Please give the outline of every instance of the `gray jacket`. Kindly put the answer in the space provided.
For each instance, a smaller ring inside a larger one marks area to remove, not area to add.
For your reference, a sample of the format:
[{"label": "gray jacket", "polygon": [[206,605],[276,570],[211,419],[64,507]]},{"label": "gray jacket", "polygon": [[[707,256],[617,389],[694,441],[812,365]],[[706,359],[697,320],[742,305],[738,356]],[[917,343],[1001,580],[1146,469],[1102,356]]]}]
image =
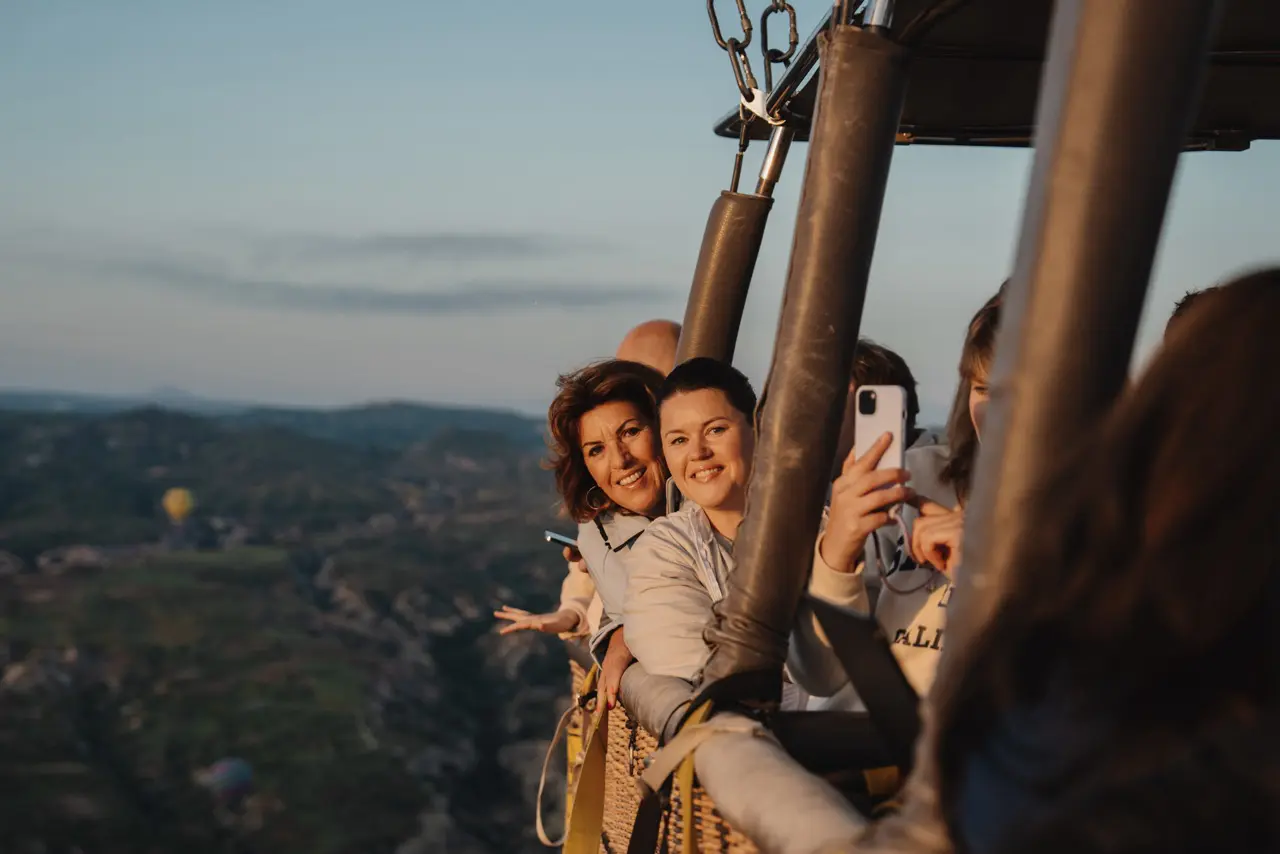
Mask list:
[{"label": "gray jacket", "polygon": [[[672,676],[696,682],[711,653],[702,635],[712,616],[712,606],[727,594],[729,577],[736,567],[730,545],[717,536],[703,510],[696,504],[687,501],[679,510],[652,523],[636,543],[628,557],[628,584],[624,611],[627,630],[627,643],[634,656],[650,674]],[[827,697],[847,679],[813,613],[801,604],[791,638],[787,666],[791,678],[809,693]],[[817,597],[847,607],[865,611],[869,607],[861,577],[835,571],[816,558],[816,546],[808,590]]]},{"label": "gray jacket", "polygon": [[577,543],[602,606],[599,626],[589,641],[589,647],[598,662],[602,660],[609,635],[624,623],[624,601],[627,594],[628,554],[640,536],[652,523],[644,516],[619,513],[605,513],[593,520],[579,525]]}]

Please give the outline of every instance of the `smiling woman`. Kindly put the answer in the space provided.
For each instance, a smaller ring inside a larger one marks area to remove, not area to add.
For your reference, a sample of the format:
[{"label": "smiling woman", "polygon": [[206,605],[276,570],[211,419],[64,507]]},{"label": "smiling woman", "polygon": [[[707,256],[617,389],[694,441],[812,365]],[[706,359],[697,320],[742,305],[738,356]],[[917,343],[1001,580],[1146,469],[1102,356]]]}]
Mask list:
[{"label": "smiling woman", "polygon": [[756,397],[746,377],[731,367],[711,359],[699,358],[683,363],[664,383],[659,399],[663,452],[673,479],[683,495],[700,506],[717,532],[730,541],[734,539],[745,509],[746,490],[754,452],[754,431],[752,423]]},{"label": "smiling woman", "polygon": [[663,378],[657,370],[636,362],[610,359],[558,378],[559,391],[548,412],[552,467],[566,513],[578,523],[577,550],[565,549],[571,566],[565,589],[581,581],[582,569],[591,577],[582,595],[562,599],[589,602],[593,586],[602,611],[596,626],[585,608],[538,615],[507,607],[494,614],[510,623],[503,632],[532,629],[574,638],[590,634],[592,656],[602,663],[601,688],[611,703],[630,656],[622,631],[623,603],[627,587],[626,554],[652,520],[665,512],[666,473],[657,437],[657,394]]},{"label": "smiling woman", "polygon": [[[682,363],[669,376],[659,392],[661,442],[673,481],[687,500],[681,508],[650,525],[630,554],[626,600],[627,644],[648,673],[695,681],[710,654],[702,633],[711,619],[713,605],[725,597],[735,564],[732,548],[744,515],[755,443],[753,424],[756,396],[747,379],[732,366],[702,357]],[[800,609],[787,666],[791,677],[806,690],[824,695],[834,692],[844,677],[806,607]],[[808,590],[816,596],[842,606],[866,610],[866,590],[849,574],[833,570],[816,558]],[[797,707],[804,698],[794,694]]]}]

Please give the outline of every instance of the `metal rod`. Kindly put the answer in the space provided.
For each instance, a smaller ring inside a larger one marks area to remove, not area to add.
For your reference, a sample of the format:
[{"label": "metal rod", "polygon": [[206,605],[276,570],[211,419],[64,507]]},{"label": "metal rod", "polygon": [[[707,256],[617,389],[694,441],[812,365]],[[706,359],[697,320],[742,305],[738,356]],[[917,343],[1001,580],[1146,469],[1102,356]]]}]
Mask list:
[{"label": "metal rod", "polygon": [[764,157],[756,190],[757,195],[771,197],[781,174],[791,144],[795,135],[795,129],[782,126],[774,126]]},{"label": "metal rod", "polygon": [[[1016,261],[1002,314],[991,381],[993,396],[985,419],[974,492],[967,510],[965,564],[958,574],[939,671],[926,706],[943,708],[965,674],[968,647],[995,610],[1014,573],[1034,573],[1037,567],[1014,565],[1021,544],[1038,533],[1028,527],[1036,517],[1039,486],[1067,448],[1101,418],[1123,388],[1178,159],[1196,114],[1219,3],[1213,0],[1057,0],[1038,105],[1034,166],[1024,208]],[[938,820],[937,733],[949,723],[926,711],[923,740],[902,811],[885,825],[885,839]]]},{"label": "metal rod", "polygon": [[863,14],[863,27],[875,31],[883,31],[889,29],[892,24],[894,9],[894,0],[869,0]]},{"label": "metal rod", "polygon": [[840,27],[831,36],[824,55],[813,141],[810,147],[772,369],[764,391],[747,512],[734,548],[738,564],[706,635],[714,650],[703,674],[703,687],[732,678],[716,688],[744,700],[776,701],[787,642],[808,574],[845,401],[886,184],[906,88],[909,50],[852,25]]}]

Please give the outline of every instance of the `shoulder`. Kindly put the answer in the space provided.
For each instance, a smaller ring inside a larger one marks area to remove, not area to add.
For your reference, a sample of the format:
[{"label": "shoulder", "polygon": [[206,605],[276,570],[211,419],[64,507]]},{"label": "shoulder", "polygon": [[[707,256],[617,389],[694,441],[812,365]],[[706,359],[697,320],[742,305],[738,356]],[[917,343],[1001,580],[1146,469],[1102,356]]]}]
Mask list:
[{"label": "shoulder", "polygon": [[705,515],[699,506],[691,502],[686,501],[678,510],[655,520],[650,524],[642,536],[641,541],[651,537],[666,538],[681,538],[686,537],[699,526]]},{"label": "shoulder", "polygon": [[684,562],[683,558],[692,555],[694,550],[694,539],[700,523],[706,517],[700,507],[691,503],[687,503],[677,511],[653,521],[640,536],[632,550],[635,563],[642,566],[646,561],[646,557],[658,557],[664,562]]},{"label": "shoulder", "polygon": [[[580,550],[585,545],[589,547],[598,544],[603,546],[603,539],[595,519],[579,523],[578,527],[577,538]],[[610,514],[604,514],[598,519],[602,524],[606,522]]]},{"label": "shoulder", "polygon": [[912,478],[912,484],[919,493],[941,503],[954,504],[955,496],[953,487],[942,482],[941,475],[948,461],[950,453],[949,446],[944,444],[922,446],[918,445],[909,449],[904,456],[905,465]]}]

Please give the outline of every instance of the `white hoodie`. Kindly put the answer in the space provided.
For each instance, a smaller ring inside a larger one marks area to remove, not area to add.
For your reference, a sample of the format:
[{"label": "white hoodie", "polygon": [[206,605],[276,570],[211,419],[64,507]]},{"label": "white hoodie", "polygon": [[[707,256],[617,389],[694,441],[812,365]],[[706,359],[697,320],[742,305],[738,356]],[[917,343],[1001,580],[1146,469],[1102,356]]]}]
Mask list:
[{"label": "white hoodie", "polygon": [[[921,697],[929,692],[935,675],[946,627],[946,609],[952,593],[951,579],[943,573],[927,567],[919,567],[905,552],[903,530],[908,531],[918,514],[913,508],[902,508],[902,524],[887,526],[868,539],[866,557],[850,575],[861,581],[868,570],[866,560],[879,567],[869,570],[879,576],[881,588],[875,611],[876,616],[892,643],[892,649],[909,682]],[[914,446],[905,453],[906,467],[911,475],[911,484],[919,495],[949,507],[957,503],[953,487],[942,483],[939,477],[949,455],[946,445]],[[809,710],[864,710],[864,705],[851,684],[847,682],[833,696],[810,698]],[[864,598],[844,594],[845,601],[868,601]],[[836,572],[824,565],[827,572]]]}]

